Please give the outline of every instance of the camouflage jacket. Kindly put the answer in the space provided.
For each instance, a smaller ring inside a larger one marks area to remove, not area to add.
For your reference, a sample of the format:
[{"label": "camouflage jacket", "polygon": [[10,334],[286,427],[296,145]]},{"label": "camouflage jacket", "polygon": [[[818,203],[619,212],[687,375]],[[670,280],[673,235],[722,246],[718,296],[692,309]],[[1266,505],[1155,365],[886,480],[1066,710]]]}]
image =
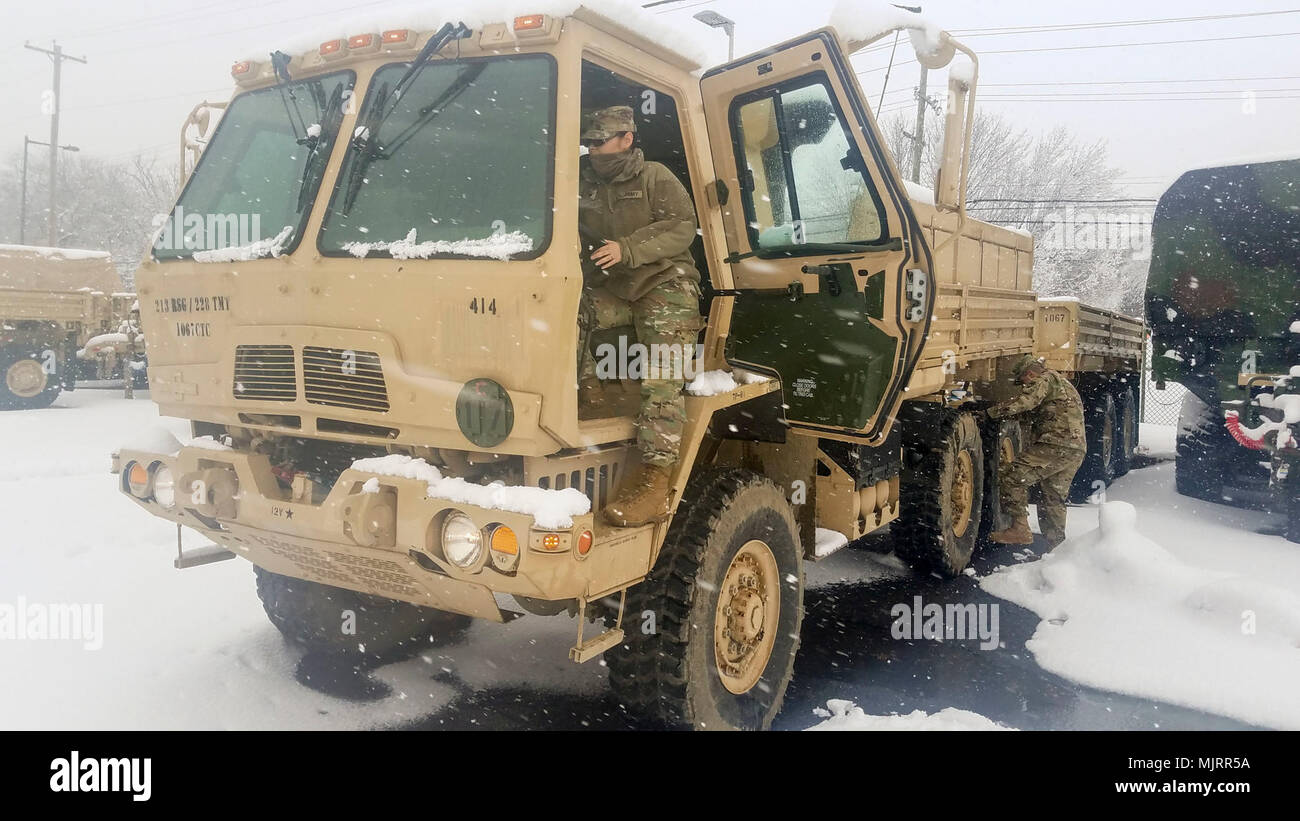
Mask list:
[{"label": "camouflage jacket", "polygon": [[1023,414],[1022,422],[1027,423],[1025,446],[1042,443],[1054,445],[1073,450],[1086,451],[1086,441],[1081,398],[1072,384],[1058,373],[1048,368],[1035,382],[1024,387],[1019,397],[988,409],[990,419]]},{"label": "camouflage jacket", "polygon": [[617,297],[631,301],[639,299],[658,285],[679,278],[698,282],[700,278],[689,249],[696,236],[697,225],[693,204],[685,188],[668,168],[659,163],[645,161],[641,149],[633,149],[624,167],[611,181],[602,180],[585,160],[582,164],[579,187],[579,220],[602,239],[619,242],[623,261],[609,269],[609,278],[601,284]]}]

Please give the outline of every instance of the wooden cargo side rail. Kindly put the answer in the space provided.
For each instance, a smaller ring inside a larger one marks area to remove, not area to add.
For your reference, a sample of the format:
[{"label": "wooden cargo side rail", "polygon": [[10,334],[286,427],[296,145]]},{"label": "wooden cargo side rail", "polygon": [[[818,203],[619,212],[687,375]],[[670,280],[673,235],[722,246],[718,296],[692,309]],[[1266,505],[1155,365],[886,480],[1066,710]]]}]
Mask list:
[{"label": "wooden cargo side rail", "polygon": [[918,368],[930,368],[951,364],[963,369],[973,361],[1033,351],[1038,300],[1033,292],[940,282],[937,286],[934,314],[928,337]]}]

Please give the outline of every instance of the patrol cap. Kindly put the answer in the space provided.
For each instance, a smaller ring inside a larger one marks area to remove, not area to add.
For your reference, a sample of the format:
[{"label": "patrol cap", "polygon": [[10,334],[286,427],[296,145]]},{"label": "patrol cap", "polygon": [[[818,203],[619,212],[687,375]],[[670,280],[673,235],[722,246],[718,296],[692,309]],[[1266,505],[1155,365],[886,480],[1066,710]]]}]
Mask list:
[{"label": "patrol cap", "polygon": [[636,132],[636,127],[632,108],[628,106],[614,106],[589,112],[584,119],[583,129],[580,140],[607,140],[622,132]]},{"label": "patrol cap", "polygon": [[1012,374],[1014,378],[1019,379],[1023,376],[1025,372],[1031,369],[1041,372],[1045,367],[1042,361],[1031,354],[1023,354],[1012,366]]}]

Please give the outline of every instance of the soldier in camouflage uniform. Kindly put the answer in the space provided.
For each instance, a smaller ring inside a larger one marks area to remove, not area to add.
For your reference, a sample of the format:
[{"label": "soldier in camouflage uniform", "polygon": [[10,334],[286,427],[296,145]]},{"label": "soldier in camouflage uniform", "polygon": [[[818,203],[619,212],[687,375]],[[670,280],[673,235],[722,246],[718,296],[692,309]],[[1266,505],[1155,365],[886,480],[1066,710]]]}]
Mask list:
[{"label": "soldier in camouflage uniform", "polygon": [[[636,128],[631,107],[617,106],[596,111],[587,116],[581,138],[589,153],[582,165],[579,186],[579,220],[588,234],[603,241],[589,257],[599,270],[585,285],[579,319],[580,395],[587,410],[600,375],[588,347],[591,331],[631,324],[641,346],[671,345],[685,357],[692,354],[701,324],[699,279],[689,249],[698,227],[691,198],[679,180],[662,164],[645,161],[641,149],[632,147]],[[617,526],[638,526],[667,516],[671,471],[677,462],[685,416],[684,378],[686,363],[678,358],[681,367],[649,374],[643,379],[637,425],[641,464],[637,473],[624,480],[618,497],[604,509],[604,518]]]},{"label": "soldier in camouflage uniform", "polygon": [[1001,474],[999,491],[1002,509],[1014,522],[1007,529],[990,534],[990,540],[1005,544],[1031,545],[1033,539],[1027,519],[1028,489],[1039,483],[1042,499],[1038,506],[1040,529],[1050,547],[1065,540],[1066,500],[1072,481],[1086,454],[1086,443],[1082,401],[1074,386],[1058,373],[1048,368],[1038,359],[1027,354],[1013,365],[1013,375],[1024,387],[1019,397],[988,409],[988,417],[996,419],[1020,414],[1025,448]]}]

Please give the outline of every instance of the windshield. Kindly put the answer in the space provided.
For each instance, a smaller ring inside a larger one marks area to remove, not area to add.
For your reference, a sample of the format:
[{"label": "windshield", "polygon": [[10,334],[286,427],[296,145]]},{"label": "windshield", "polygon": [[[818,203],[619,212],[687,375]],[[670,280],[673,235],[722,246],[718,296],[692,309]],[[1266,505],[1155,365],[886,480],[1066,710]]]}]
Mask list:
[{"label": "windshield", "polygon": [[192,258],[203,263],[253,259],[291,252],[298,242],[355,81],[353,72],[341,72],[248,92],[235,98],[203,153],[176,206],[156,235],[153,252],[157,260]]},{"label": "windshield", "polygon": [[396,100],[390,93],[406,71],[406,64],[387,65],[374,76],[321,231],[318,247],[326,255],[387,256],[398,258],[465,257],[534,258],[546,250],[551,224],[555,67],[550,56],[533,56],[437,61],[425,65]]}]

